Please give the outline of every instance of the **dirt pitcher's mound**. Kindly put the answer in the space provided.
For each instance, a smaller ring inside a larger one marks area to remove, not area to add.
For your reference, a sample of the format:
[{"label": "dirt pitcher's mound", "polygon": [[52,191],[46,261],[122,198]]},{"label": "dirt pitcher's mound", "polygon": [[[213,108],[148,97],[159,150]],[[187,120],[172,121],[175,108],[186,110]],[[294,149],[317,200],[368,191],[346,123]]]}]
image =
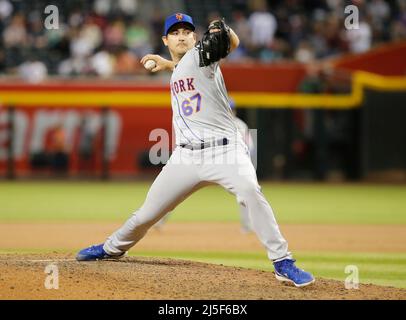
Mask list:
[{"label": "dirt pitcher's mound", "polygon": [[239,299],[243,300],[256,299],[406,299],[406,290],[402,289],[372,285],[360,285],[359,290],[346,290],[342,282],[317,278],[316,283],[304,288],[298,288],[278,282],[275,278],[273,273],[269,272],[187,261],[183,260],[136,257],[127,257],[118,261],[76,262],[72,255],[55,254],[51,256],[41,255],[0,255],[0,299],[222,299]]}]

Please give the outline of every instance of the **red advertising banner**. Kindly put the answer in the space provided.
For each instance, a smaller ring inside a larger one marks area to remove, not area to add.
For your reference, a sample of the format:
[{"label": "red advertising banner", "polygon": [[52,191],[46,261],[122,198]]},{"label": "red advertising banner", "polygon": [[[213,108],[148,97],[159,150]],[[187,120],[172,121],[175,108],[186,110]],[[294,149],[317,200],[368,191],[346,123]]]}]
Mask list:
[{"label": "red advertising banner", "polygon": [[[171,110],[169,104],[167,108],[120,108],[108,109],[105,119],[101,108],[40,108],[15,108],[14,113],[13,145],[14,161],[17,175],[29,174],[35,171],[48,171],[57,165],[50,160],[50,155],[65,154],[59,158],[59,166],[67,165],[69,174],[84,172],[94,174],[99,173],[102,165],[102,154],[105,149],[111,174],[124,175],[133,175],[141,172],[145,163],[145,158],[151,146],[157,143],[156,138],[150,133],[159,128],[164,129],[171,138]],[[7,164],[9,136],[9,120],[8,109],[0,107],[0,171],[5,172]]]}]

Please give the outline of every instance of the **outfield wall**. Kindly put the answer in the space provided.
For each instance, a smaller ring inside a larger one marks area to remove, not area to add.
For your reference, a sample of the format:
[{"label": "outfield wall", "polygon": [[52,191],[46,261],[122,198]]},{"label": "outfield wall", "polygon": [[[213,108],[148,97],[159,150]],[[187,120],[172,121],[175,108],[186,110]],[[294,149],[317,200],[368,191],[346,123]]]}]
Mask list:
[{"label": "outfield wall", "polygon": [[[264,65],[225,65],[222,69],[230,96],[235,101],[239,117],[246,121],[250,127],[258,129],[258,173],[261,178],[296,178],[326,179],[331,171],[338,172],[346,178],[356,179],[368,176],[371,171],[382,170],[406,170],[406,163],[403,151],[406,141],[402,121],[406,103],[406,79],[402,72],[406,70],[404,59],[406,44],[397,44],[389,48],[378,49],[362,56],[351,56],[328,62],[336,66],[336,73],[312,75],[303,65],[292,63]],[[87,172],[91,175],[109,176],[108,174],[130,176],[160,170],[148,161],[148,150],[157,142],[157,138],[150,137],[151,132],[158,128],[164,129],[172,140],[170,100],[168,83],[169,77],[146,77],[133,82],[94,79],[82,80],[53,79],[42,84],[30,84],[8,80],[0,80],[0,174],[10,176],[32,174],[33,164],[37,170],[47,172],[45,156],[38,153],[55,149],[55,140],[58,135],[57,124],[63,124],[63,148],[68,156],[68,173],[73,174]],[[92,155],[81,153],[82,145],[87,143]],[[348,72],[358,67],[366,71]],[[375,67],[380,60],[382,65]]]},{"label": "outfield wall", "polygon": [[[251,127],[258,129],[258,173],[261,178],[304,178],[327,179],[330,171],[340,171],[346,178],[357,179],[367,176],[370,171],[395,169],[406,170],[402,143],[406,141],[402,122],[406,97],[406,80],[402,77],[390,77],[358,72],[353,75],[348,94],[248,92],[234,91],[229,92],[238,107],[238,113]],[[52,137],[58,124],[63,123],[65,139],[64,148],[69,156],[69,174],[75,174],[86,172],[92,175],[106,175],[103,170],[115,175],[132,176],[142,173],[156,173],[159,167],[152,166],[148,159],[148,151],[158,140],[150,135],[154,129],[164,129],[172,141],[171,113],[168,89],[165,85],[137,86],[114,86],[79,83],[71,83],[64,85],[0,85],[0,97],[8,102],[0,108],[0,172],[4,174],[12,169],[16,175],[32,175],[34,161],[35,172],[47,171],[41,163],[47,160],[37,154],[52,149]],[[92,154],[82,159],[80,148],[85,133],[91,131]],[[11,131],[14,138],[11,145],[8,138]],[[14,119],[12,127],[9,119]]]}]

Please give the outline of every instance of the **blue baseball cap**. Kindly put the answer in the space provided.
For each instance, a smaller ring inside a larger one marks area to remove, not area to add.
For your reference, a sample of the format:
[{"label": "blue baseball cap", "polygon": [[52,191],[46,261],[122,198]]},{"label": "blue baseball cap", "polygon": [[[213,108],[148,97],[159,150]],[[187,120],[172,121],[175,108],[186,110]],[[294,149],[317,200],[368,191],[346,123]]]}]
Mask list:
[{"label": "blue baseball cap", "polygon": [[166,36],[168,33],[169,29],[173,26],[178,23],[185,23],[190,25],[193,31],[195,30],[195,26],[194,24],[191,16],[181,13],[177,13],[167,17],[165,21],[165,30],[164,35]]}]

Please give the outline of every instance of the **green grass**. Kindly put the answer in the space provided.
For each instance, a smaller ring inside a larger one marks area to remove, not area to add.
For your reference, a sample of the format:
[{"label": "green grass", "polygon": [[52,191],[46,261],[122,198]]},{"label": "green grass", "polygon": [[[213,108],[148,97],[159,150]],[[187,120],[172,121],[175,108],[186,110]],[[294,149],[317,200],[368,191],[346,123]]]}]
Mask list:
[{"label": "green grass", "polygon": [[[123,221],[142,204],[151,182],[0,182],[0,222],[26,221]],[[318,184],[284,184],[262,183],[263,192],[271,204],[280,223],[375,224],[406,224],[406,186],[396,185],[344,184],[340,185]],[[174,221],[239,221],[238,207],[234,197],[219,187],[207,187],[194,194],[177,207],[170,219]]]}]

